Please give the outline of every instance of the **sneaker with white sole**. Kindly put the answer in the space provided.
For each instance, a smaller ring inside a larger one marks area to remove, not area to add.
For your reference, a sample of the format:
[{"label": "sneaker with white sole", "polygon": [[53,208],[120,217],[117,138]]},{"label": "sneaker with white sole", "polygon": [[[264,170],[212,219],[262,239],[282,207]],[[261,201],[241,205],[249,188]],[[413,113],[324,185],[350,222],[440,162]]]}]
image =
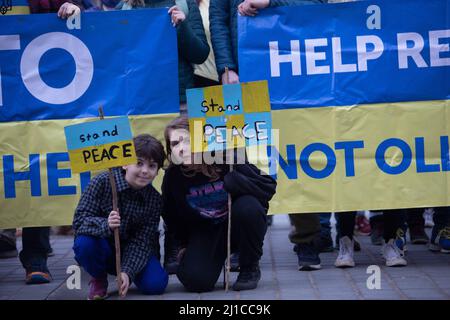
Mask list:
[{"label": "sneaker with white sole", "polygon": [[354,252],[354,241],[352,240],[347,236],[340,238],[339,243],[339,253],[337,258],[335,262],[335,266],[339,268],[354,267],[355,263],[353,258]]},{"label": "sneaker with white sole", "polygon": [[430,243],[429,249],[432,251],[438,252],[439,251],[443,253],[450,253],[450,227],[446,227],[439,230],[436,229],[438,228],[433,228],[432,237]]},{"label": "sneaker with white sole", "polygon": [[407,261],[403,258],[403,254],[396,244],[394,239],[390,239],[387,243],[384,244],[382,252],[383,258],[384,258],[386,262],[386,266],[390,267],[401,266],[405,266],[407,265]]},{"label": "sneaker with white sole", "polygon": [[396,233],[396,237],[394,240],[395,245],[397,246],[403,256],[404,256],[406,251],[407,251],[406,240],[406,235],[405,230],[406,232],[406,226],[403,228],[401,227],[397,229]]}]

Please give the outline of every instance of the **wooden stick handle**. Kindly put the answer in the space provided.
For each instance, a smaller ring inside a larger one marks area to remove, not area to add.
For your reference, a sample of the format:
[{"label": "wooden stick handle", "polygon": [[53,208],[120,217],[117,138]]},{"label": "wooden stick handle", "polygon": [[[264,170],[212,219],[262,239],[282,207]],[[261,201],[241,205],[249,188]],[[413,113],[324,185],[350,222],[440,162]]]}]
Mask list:
[{"label": "wooden stick handle", "polygon": [[229,77],[229,71],[228,67],[225,67],[225,72],[227,84],[231,83],[230,82]]},{"label": "wooden stick handle", "polygon": [[[115,228],[114,231],[115,256],[116,258],[116,269],[117,279],[116,277],[118,288],[119,296],[122,296],[121,288],[122,284],[121,273],[121,260],[120,239],[119,228]],[[112,202],[113,211],[118,212],[120,217],[120,213],[118,207],[118,201],[117,190],[113,173],[113,169],[109,169],[109,177],[110,183],[112,190]],[[104,119],[104,115],[102,106],[100,106],[98,110],[100,119],[102,120]]]},{"label": "wooden stick handle", "polygon": [[[231,265],[231,211],[232,201],[231,196],[232,195],[228,194],[228,218],[227,239],[227,259],[225,275],[225,290],[227,293],[229,286],[230,273]],[[230,172],[234,171],[233,170],[233,164],[230,164]]]},{"label": "wooden stick handle", "polygon": [[[119,228],[114,228],[114,233],[115,253],[116,263],[117,284],[118,286],[119,296],[122,296],[121,288],[122,284],[121,273],[121,256],[120,239]],[[112,189],[113,206],[113,210],[119,213],[120,217],[120,213],[118,207],[118,203],[117,190],[114,178],[112,169],[109,169],[109,174],[110,182]]]}]

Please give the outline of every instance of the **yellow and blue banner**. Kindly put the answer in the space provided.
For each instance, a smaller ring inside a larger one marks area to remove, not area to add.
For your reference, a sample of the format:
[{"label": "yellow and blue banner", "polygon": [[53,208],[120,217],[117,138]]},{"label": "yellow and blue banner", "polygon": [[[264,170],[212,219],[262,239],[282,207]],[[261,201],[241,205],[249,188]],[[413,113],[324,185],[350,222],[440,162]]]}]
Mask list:
[{"label": "yellow and blue banner", "polygon": [[407,1],[371,1],[272,8],[260,11],[256,17],[238,17],[240,81],[268,80],[272,110],[273,128],[279,130],[279,144],[267,148],[269,163],[268,170],[278,181],[277,194],[271,202],[271,212],[278,213],[320,212],[442,206],[450,206],[450,167],[449,144],[450,122],[450,0],[411,0]]},{"label": "yellow and blue banner", "polygon": [[10,15],[0,16],[0,228],[71,224],[74,211],[80,195],[91,179],[91,172],[76,174],[71,170],[64,135],[64,128],[76,124],[86,123],[98,118],[98,106],[104,107],[105,119],[120,116],[128,116],[134,134],[149,133],[161,139],[164,127],[179,109],[177,74],[178,68],[176,29],[171,25],[166,9],[145,9],[128,11],[85,13],[81,15],[81,29],[69,29],[65,21],[52,14],[18,16]]},{"label": "yellow and blue banner", "polygon": [[30,10],[28,0],[1,0],[0,5],[0,15],[11,14],[30,14]]},{"label": "yellow and blue banner", "polygon": [[191,141],[191,150],[195,153],[202,152],[221,151],[229,149],[271,144],[271,116],[270,101],[268,92],[267,81],[256,81],[247,83],[231,84],[186,90]]}]

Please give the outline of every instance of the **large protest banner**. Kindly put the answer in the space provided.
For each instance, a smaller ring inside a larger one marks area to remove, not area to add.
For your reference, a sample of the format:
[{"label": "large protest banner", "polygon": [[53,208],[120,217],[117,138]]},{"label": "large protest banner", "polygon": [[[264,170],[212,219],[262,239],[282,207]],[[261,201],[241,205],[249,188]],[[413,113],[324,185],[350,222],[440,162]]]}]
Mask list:
[{"label": "large protest banner", "polygon": [[74,211],[82,189],[86,188],[92,173],[73,174],[70,169],[69,159],[64,136],[64,127],[90,121],[98,117],[98,107],[103,106],[105,117],[128,115],[134,134],[148,132],[162,139],[162,133],[166,124],[179,109],[177,77],[178,72],[176,32],[165,9],[91,13],[81,15],[80,30],[75,23],[69,24],[53,15],[0,16],[0,228],[26,226],[71,224]]},{"label": "large protest banner", "polygon": [[240,81],[268,80],[272,108],[273,128],[279,128],[280,144],[267,149],[271,162],[270,173],[278,178],[277,194],[271,202],[271,212],[278,213],[314,212],[442,206],[450,205],[450,162],[449,155],[450,109],[450,0],[411,0],[407,1],[373,1],[272,8],[260,11],[256,17],[238,17]]}]

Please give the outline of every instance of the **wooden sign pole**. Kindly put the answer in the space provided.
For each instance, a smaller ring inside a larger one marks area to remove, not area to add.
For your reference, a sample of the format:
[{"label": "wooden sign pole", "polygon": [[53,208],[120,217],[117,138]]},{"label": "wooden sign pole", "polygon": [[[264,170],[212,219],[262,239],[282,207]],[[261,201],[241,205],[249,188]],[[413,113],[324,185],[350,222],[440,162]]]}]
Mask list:
[{"label": "wooden sign pole", "polygon": [[[116,277],[118,288],[120,298],[122,295],[121,288],[122,284],[121,273],[121,258],[120,245],[119,228],[115,228],[114,231],[115,253],[116,253],[116,267],[117,279]],[[109,177],[112,190],[112,194],[113,210],[119,213],[118,205],[118,201],[117,190],[114,178],[112,168],[108,169],[109,173]],[[101,120],[105,119],[104,118],[103,108],[100,105],[99,110],[99,115]]]},{"label": "wooden sign pole", "polygon": [[[230,273],[231,265],[231,211],[232,201],[231,196],[232,195],[228,194],[228,218],[227,239],[227,260],[226,264],[225,281],[225,290],[227,293],[229,286]],[[229,72],[228,67],[225,67],[225,71],[227,82],[228,84],[229,82]],[[234,171],[233,170],[233,164],[230,164],[230,172]],[[233,156],[233,160],[234,162],[234,158]]]}]

